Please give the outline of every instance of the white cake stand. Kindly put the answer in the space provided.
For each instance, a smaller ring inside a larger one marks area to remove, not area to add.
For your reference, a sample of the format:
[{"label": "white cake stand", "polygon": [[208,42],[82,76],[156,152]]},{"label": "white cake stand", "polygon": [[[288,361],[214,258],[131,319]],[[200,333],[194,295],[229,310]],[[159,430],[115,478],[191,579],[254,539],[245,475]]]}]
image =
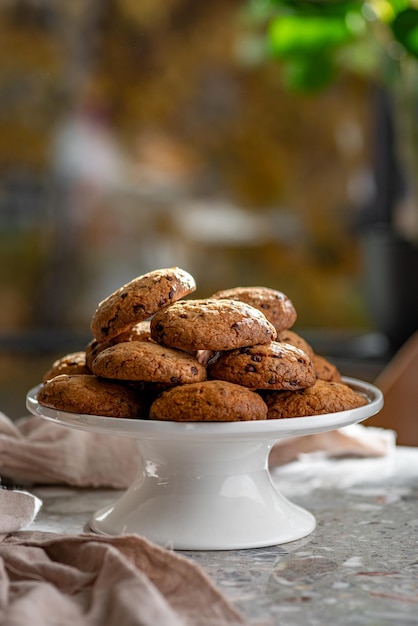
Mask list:
[{"label": "white cake stand", "polygon": [[352,388],[366,396],[369,404],[356,409],[316,416],[260,421],[236,422],[186,423],[128,419],[76,414],[49,409],[38,404],[36,397],[39,386],[29,391],[27,397],[27,408],[33,414],[68,427],[136,439],[143,462],[143,469],[130,487],[116,502],[94,513],[90,521],[91,530],[101,534],[112,535],[124,533],[137,533],[160,545],[183,550],[228,550],[276,545],[299,539],[311,533],[316,525],[315,518],[307,511],[286,499],[272,483],[268,469],[268,455],[275,442],[280,439],[338,429],[363,420],[377,413],[383,407],[383,395],[375,386],[355,379],[344,378]]}]

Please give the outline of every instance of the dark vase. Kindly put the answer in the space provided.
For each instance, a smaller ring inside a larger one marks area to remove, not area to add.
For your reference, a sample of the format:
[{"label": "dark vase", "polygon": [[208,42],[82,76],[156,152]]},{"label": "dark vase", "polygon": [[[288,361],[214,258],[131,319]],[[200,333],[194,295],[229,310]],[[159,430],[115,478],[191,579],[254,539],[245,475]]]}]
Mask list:
[{"label": "dark vase", "polygon": [[376,329],[386,335],[393,353],[418,329],[418,245],[404,239],[398,235],[387,225],[373,225],[363,235],[363,251],[365,294],[366,304]]}]

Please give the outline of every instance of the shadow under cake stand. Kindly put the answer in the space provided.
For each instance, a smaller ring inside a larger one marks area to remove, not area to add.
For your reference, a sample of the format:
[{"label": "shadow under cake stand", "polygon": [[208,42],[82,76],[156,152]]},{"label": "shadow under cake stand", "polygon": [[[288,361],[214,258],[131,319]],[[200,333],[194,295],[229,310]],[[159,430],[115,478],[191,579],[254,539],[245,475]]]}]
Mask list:
[{"label": "shadow under cake stand", "polygon": [[383,406],[383,395],[374,385],[352,378],[344,378],[345,382],[367,398],[368,404],[356,409],[314,416],[261,421],[189,423],[117,418],[63,412],[41,406],[37,401],[38,385],[27,393],[27,408],[33,414],[65,426],[92,432],[137,439],[138,452],[141,456],[143,469],[126,492],[113,503],[94,513],[90,520],[90,528],[99,534],[114,535],[125,533],[136,533],[160,545],[181,550],[225,550],[251,548],[275,545],[297,540],[309,534],[314,530],[316,523],[312,514],[284,497],[272,482],[268,468],[268,456],[273,445],[280,439],[333,430],[360,422],[377,413]]}]

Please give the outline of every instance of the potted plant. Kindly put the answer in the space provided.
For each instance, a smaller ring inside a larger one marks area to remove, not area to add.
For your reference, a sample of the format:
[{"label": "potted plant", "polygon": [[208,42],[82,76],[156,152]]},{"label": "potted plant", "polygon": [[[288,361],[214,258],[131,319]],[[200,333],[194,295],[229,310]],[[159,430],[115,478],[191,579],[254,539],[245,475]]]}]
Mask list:
[{"label": "potted plant", "polygon": [[284,85],[295,93],[317,92],[324,89],[345,72],[353,72],[366,78],[373,89],[373,116],[375,125],[374,176],[376,192],[372,203],[364,210],[358,227],[364,251],[365,298],[377,329],[385,333],[394,352],[418,327],[418,291],[413,285],[414,276],[418,273],[418,2],[414,0],[250,0],[248,12],[265,57],[278,60]]}]

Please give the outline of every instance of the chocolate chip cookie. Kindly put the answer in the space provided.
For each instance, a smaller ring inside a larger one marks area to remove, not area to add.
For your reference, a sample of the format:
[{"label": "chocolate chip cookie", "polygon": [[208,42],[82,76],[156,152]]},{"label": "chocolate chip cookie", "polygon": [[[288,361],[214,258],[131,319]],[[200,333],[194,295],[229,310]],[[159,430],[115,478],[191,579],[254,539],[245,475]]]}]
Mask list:
[{"label": "chocolate chip cookie", "polygon": [[306,353],[312,360],[314,355],[314,351],[310,344],[301,336],[292,330],[287,329],[281,331],[277,333],[277,337],[276,341],[290,344],[300,349]]},{"label": "chocolate chip cookie", "polygon": [[158,312],[151,320],[151,336],[158,343],[187,351],[208,350],[224,350],[258,344],[267,343],[275,339],[277,333],[274,327],[259,310],[243,302],[226,299],[200,299],[198,300],[182,300]]},{"label": "chocolate chip cookie", "polygon": [[152,404],[150,408],[150,419],[185,422],[222,422],[260,420],[266,419],[267,407],[261,397],[256,393],[242,386],[220,380],[214,380],[175,387],[162,393]]},{"label": "chocolate chip cookie", "polygon": [[86,355],[86,364],[91,369],[93,361],[98,354],[105,349],[117,343],[132,341],[152,341],[150,331],[150,320],[144,320],[126,331],[107,341],[98,342],[96,339],[91,340],[86,347],[85,351]]},{"label": "chocolate chip cookie", "polygon": [[312,358],[313,365],[316,373],[316,377],[319,379],[328,381],[341,382],[342,378],[341,373],[336,366],[327,359],[321,355],[314,354]]},{"label": "chocolate chip cookie", "polygon": [[116,344],[105,349],[97,355],[92,364],[92,371],[97,376],[118,380],[139,381],[177,385],[202,381],[206,379],[206,367],[199,363],[195,357],[182,351],[157,344],[153,342],[141,342],[131,341]]},{"label": "chocolate chip cookie", "polygon": [[276,342],[271,342],[267,344],[245,347],[229,351],[215,353],[208,361],[207,368],[209,378],[224,380],[245,386],[251,389],[299,389],[311,386],[315,383],[316,378],[314,369],[310,358],[301,350],[289,344]]},{"label": "chocolate chip cookie", "polygon": [[91,330],[95,339],[100,342],[111,339],[141,321],[145,320],[162,308],[193,292],[196,287],[194,278],[187,272],[177,267],[172,267],[153,271],[135,278],[110,295],[100,303],[93,315],[91,323]]},{"label": "chocolate chip cookie", "polygon": [[48,371],[43,375],[42,381],[45,382],[60,374],[92,374],[86,362],[86,353],[83,351],[78,351],[76,352],[70,353],[63,356],[54,361]]},{"label": "chocolate chip cookie", "polygon": [[148,406],[143,400],[138,392],[134,389],[119,383],[104,380],[91,375],[73,375],[61,374],[43,384],[38,393],[38,401],[41,405],[58,410],[73,413],[104,416],[120,418],[148,418]]},{"label": "chocolate chip cookie", "polygon": [[268,419],[274,419],[300,417],[331,413],[357,408],[367,404],[366,398],[353,390],[347,385],[336,382],[317,380],[313,386],[302,390],[292,391],[274,391],[262,392],[262,396],[268,407]]},{"label": "chocolate chip cookie", "polygon": [[297,319],[297,312],[291,300],[284,293],[270,288],[257,286],[255,287],[237,287],[216,292],[211,298],[230,299],[244,302],[260,310],[265,316],[274,326],[278,332],[292,327]]}]

